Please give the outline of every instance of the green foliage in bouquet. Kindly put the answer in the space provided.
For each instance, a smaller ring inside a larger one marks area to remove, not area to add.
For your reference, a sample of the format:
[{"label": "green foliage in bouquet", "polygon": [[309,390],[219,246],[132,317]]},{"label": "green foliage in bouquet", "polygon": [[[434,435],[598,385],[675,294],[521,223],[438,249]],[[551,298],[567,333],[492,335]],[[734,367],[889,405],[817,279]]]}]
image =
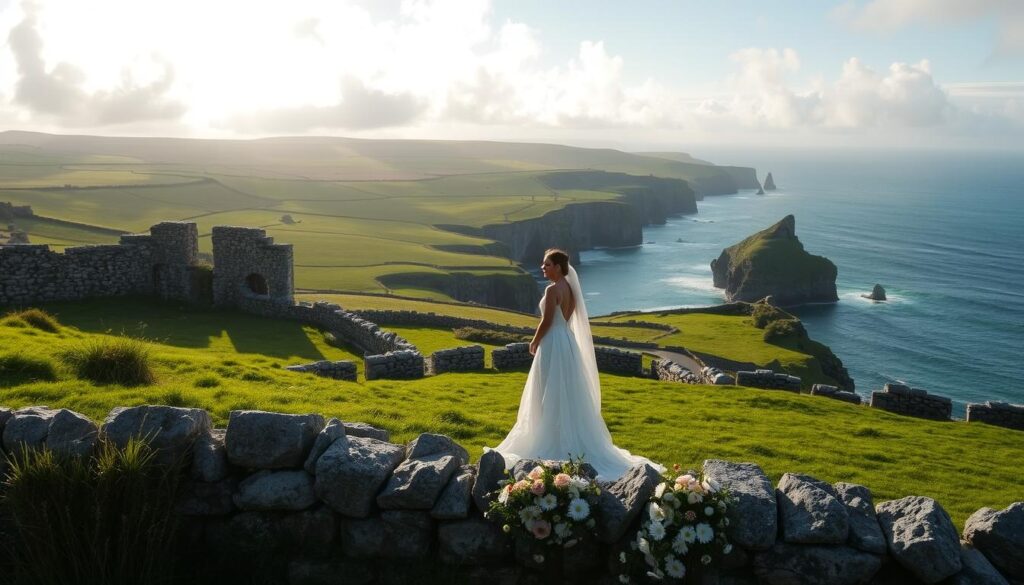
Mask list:
[{"label": "green foliage in bouquet", "polygon": [[594,517],[600,489],[595,481],[582,472],[582,458],[563,465],[537,465],[524,479],[516,481],[510,474],[508,479],[503,480],[487,515],[490,519],[503,522],[503,530],[541,545],[567,548],[573,546],[584,536],[593,535],[596,529],[596,521]]},{"label": "green foliage in bouquet", "polygon": [[734,502],[728,489],[692,470],[674,477],[681,467],[674,465],[674,474],[665,474],[644,511],[642,526],[630,543],[630,550],[619,554],[622,565],[619,582],[629,583],[638,575],[654,580],[681,580],[690,572],[699,572],[700,568],[709,566],[717,556],[729,554],[733,548],[726,536],[726,528],[729,524],[728,511]]}]

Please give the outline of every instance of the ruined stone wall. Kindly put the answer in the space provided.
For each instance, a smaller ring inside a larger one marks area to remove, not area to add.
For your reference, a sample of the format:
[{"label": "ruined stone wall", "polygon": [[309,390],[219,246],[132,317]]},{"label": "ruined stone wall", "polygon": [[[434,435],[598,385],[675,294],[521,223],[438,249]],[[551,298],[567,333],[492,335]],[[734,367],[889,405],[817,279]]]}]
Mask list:
[{"label": "ruined stone wall", "polygon": [[855,404],[860,405],[862,401],[861,397],[854,392],[850,392],[842,390],[838,387],[824,384],[814,384],[811,389],[811,395],[821,396]]},{"label": "ruined stone wall", "polygon": [[485,352],[483,347],[479,345],[473,345],[441,350],[432,353],[427,363],[427,371],[433,375],[449,372],[482,371],[485,366]]},{"label": "ruined stone wall", "polygon": [[[648,510],[648,501],[663,477],[650,465],[636,465],[614,482],[602,482],[602,495],[588,510],[595,520],[594,532],[556,556],[553,548],[530,549],[483,515],[506,473],[506,462],[500,453],[489,450],[473,465],[466,449],[445,435],[424,433],[405,444],[392,443],[386,430],[311,414],[286,414],[245,410],[230,411],[226,428],[214,428],[209,413],[201,409],[160,406],[113,408],[100,426],[79,413],[42,407],[0,410],[0,432],[4,452],[46,447],[63,456],[89,456],[101,438],[121,447],[134,437],[150,438],[159,461],[185,460],[184,482],[176,505],[183,532],[181,562],[207,570],[225,570],[237,580],[306,585],[336,583],[417,583],[428,579],[424,571],[441,571],[454,583],[618,582],[619,552],[628,548]],[[961,534],[939,502],[927,497],[908,496],[875,505],[870,488],[850,483],[829,483],[807,475],[786,472],[775,485],[756,463],[704,460],[704,476],[729,489],[734,498],[727,531],[733,550],[704,570],[702,583],[755,583],[777,585],[796,583],[1000,583],[1023,582],[1024,502],[1000,510],[982,508],[968,519]],[[521,480],[537,462],[527,460],[510,467],[512,475]],[[547,556],[541,565],[533,555],[539,551]],[[686,558],[692,571],[699,559]]]},{"label": "ruined stone wall", "polygon": [[1011,404],[1003,402],[990,401],[983,404],[968,404],[966,408],[966,422],[982,422],[997,426],[1020,430],[1024,430],[1024,405],[1018,404]]},{"label": "ruined stone wall", "polygon": [[653,360],[651,364],[651,377],[662,381],[693,384],[701,383],[701,379],[698,375],[686,368],[670,360]]},{"label": "ruined stone wall", "polygon": [[632,376],[641,376],[643,367],[642,364],[642,354],[622,350],[614,348],[604,347],[599,346],[595,348],[595,354],[597,363],[597,367],[600,372]]},{"label": "ruined stone wall", "polygon": [[925,390],[913,388],[900,384],[885,384],[882,392],[872,392],[870,406],[899,414],[934,420],[950,420],[952,412],[952,400],[946,397],[930,394]]},{"label": "ruined stone wall", "polygon": [[166,222],[151,227],[151,234],[122,235],[119,244],[70,247],[62,253],[52,252],[47,245],[0,246],[0,305],[24,305],[45,302],[128,295],[154,295],[170,299],[192,300],[195,295],[190,272],[197,258],[197,231],[194,223]]},{"label": "ruined stone wall", "polygon": [[215,260],[215,269],[213,279],[213,293],[214,303],[219,306],[237,306],[243,299],[276,303],[292,303],[294,299],[293,251],[291,244],[273,244],[273,237],[267,237],[263,229],[226,226],[215,226],[212,232],[213,253]]},{"label": "ruined stone wall", "polygon": [[766,369],[758,369],[753,371],[738,371],[736,375],[736,383],[739,385],[767,389],[776,389],[799,393],[800,391],[801,379],[798,377],[781,373],[777,373],[772,370]]},{"label": "ruined stone wall", "polygon": [[492,366],[497,370],[510,370],[527,368],[531,367],[533,361],[533,357],[529,352],[529,343],[512,343],[506,344],[504,348],[497,348],[492,351]]}]

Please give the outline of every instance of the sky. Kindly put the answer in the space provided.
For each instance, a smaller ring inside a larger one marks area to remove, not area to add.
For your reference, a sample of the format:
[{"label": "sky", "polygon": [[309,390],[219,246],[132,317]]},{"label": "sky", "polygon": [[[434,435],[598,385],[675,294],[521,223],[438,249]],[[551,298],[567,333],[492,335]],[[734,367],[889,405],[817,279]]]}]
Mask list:
[{"label": "sky", "polygon": [[1024,0],[681,1],[513,0],[117,0],[0,0],[0,128],[58,133],[243,138],[283,135],[326,135],[374,138],[477,139],[549,142],[630,149],[699,150],[699,146],[928,148],[1024,150]]}]

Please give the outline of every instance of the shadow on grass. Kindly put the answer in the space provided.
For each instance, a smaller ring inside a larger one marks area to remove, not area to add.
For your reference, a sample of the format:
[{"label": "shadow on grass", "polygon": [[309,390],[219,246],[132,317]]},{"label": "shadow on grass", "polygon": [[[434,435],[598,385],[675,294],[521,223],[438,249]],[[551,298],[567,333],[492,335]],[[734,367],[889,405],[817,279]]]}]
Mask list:
[{"label": "shadow on grass", "polygon": [[283,358],[294,356],[312,360],[323,360],[324,356],[308,337],[301,324],[297,322],[264,318],[235,311],[191,306],[136,297],[44,304],[48,311],[56,314],[60,323],[91,333],[112,333],[141,338],[172,346],[187,348],[204,348],[210,346],[210,340],[226,334],[237,351]]}]

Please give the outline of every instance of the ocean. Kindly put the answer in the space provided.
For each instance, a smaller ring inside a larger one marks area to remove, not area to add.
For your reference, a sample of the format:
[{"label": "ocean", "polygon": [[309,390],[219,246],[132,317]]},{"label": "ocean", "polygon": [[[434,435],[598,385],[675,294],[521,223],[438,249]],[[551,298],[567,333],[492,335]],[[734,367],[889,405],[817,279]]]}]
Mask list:
[{"label": "ocean", "polygon": [[[666,225],[646,227],[643,246],[625,249],[601,249],[582,253],[579,273],[591,314],[720,304],[725,299],[721,290],[713,288],[710,263],[722,249],[790,214],[795,214],[797,235],[807,251],[827,257],[837,265],[839,303],[796,308],[811,337],[830,346],[854,377],[857,392],[866,396],[887,382],[900,382],[954,399],[954,413],[962,417],[965,403],[995,400],[1024,403],[1024,186],[1024,154],[955,152],[777,151],[693,153],[720,164],[755,166],[761,181],[770,170],[779,189],[759,197],[749,190],[730,196],[709,196],[698,202],[699,214],[670,218]],[[890,301],[876,304],[860,297],[879,282],[886,290]]]}]

